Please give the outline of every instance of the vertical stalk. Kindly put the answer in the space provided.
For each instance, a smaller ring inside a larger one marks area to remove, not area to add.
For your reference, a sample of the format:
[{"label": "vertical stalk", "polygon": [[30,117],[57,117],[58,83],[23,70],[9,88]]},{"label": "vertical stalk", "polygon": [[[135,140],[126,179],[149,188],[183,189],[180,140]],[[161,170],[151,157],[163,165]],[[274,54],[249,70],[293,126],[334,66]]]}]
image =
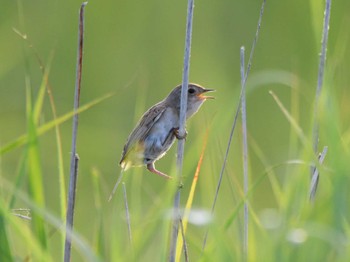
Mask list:
[{"label": "vertical stalk", "polygon": [[[192,31],[193,12],[194,4],[194,0],[188,0],[186,31],[185,49],[184,60],[183,75],[182,79],[181,102],[180,108],[179,131],[179,135],[183,137],[185,136],[185,126],[187,106],[187,96],[189,80],[190,56],[191,47]],[[175,261],[177,240],[180,215],[179,211],[180,201],[180,188],[175,192],[174,203],[174,208],[173,225],[171,239],[169,259],[171,262]],[[177,181],[181,183],[182,170],[183,162],[184,146],[185,140],[181,138],[178,143],[177,160]]]},{"label": "vertical stalk", "polygon": [[243,143],[243,170],[244,192],[244,221],[243,244],[243,249],[244,261],[248,261],[248,219],[249,219],[247,198],[248,192],[248,149],[247,142],[246,107],[246,92],[245,83],[246,85],[245,78],[245,65],[244,61],[245,57],[244,56],[245,48],[241,46],[240,55],[240,59],[241,83],[242,96],[241,105],[242,123]]},{"label": "vertical stalk", "polygon": [[[329,24],[330,20],[331,0],[326,0],[325,12],[324,13],[323,33],[322,37],[320,58],[318,72],[318,80],[317,84],[315,102],[314,110],[314,114],[313,139],[313,149],[315,154],[318,154],[319,130],[319,119],[318,121],[319,113],[319,102],[322,89],[323,85],[326,56],[328,39]],[[313,201],[316,191],[319,178],[319,172],[316,172],[316,168],[314,165],[311,169],[311,173],[310,196],[310,201]]]},{"label": "vertical stalk", "polygon": [[[72,145],[71,154],[70,173],[70,177],[68,197],[68,203],[66,221],[66,235],[64,259],[65,262],[69,262],[71,257],[71,236],[73,228],[75,197],[78,168],[78,164],[79,158],[76,152],[77,131],[78,127],[78,112],[73,117]],[[75,96],[74,94],[74,111],[77,112],[79,106],[81,85],[82,68],[83,56],[83,48],[84,26],[84,12],[87,2],[83,2],[81,6],[79,14],[78,46],[77,62],[76,69]]]}]

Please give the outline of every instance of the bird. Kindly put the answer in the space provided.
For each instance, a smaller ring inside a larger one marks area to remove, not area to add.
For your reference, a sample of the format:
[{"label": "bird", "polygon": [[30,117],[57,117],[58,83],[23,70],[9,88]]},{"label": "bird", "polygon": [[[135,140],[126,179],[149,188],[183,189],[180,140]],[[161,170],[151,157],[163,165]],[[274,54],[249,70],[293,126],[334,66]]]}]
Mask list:
[{"label": "bird", "polygon": [[[127,139],[122,152],[122,156],[119,163],[123,171],[131,167],[136,166],[141,166],[145,165],[150,172],[165,178],[170,179],[171,177],[160,171],[155,168],[155,162],[164,156],[171,147],[176,139],[185,139],[187,134],[186,130],[184,136],[180,136],[179,131],[180,106],[182,85],[180,84],[173,89],[164,99],[147,110],[143,115]],[[207,99],[213,99],[214,97],[204,95],[208,92],[216,91],[212,89],[207,89],[197,84],[189,83],[188,88],[186,120],[193,116]]]}]

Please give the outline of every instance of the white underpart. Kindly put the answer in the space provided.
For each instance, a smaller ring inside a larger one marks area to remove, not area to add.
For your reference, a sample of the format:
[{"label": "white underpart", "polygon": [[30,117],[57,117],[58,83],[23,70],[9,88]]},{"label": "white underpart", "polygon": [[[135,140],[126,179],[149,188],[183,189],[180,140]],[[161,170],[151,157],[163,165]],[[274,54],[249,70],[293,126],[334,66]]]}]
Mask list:
[{"label": "white underpart", "polygon": [[165,110],[165,111],[157,122],[155,123],[150,132],[150,134],[147,138],[145,142],[151,144],[156,147],[158,148],[162,148],[165,141],[168,136],[170,131],[174,128],[178,127],[178,115],[170,108],[169,108]]}]

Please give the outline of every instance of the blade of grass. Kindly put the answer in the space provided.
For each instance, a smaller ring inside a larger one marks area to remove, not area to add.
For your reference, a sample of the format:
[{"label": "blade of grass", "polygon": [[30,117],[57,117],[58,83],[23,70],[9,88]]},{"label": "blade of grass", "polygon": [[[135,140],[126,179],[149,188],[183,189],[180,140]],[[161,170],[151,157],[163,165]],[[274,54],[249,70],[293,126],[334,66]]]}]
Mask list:
[{"label": "blade of grass", "polygon": [[[114,93],[109,93],[88,103],[83,106],[82,106],[76,111],[72,111],[63,115],[56,119],[44,124],[41,126],[37,128],[37,135],[40,136],[44,134],[49,131],[56,126],[61,124],[70,119],[75,115],[83,112],[89,109],[97,104],[114,95]],[[10,151],[15,149],[28,143],[28,135],[22,135],[13,141],[8,143],[0,149],[0,156]]]},{"label": "blade of grass", "polygon": [[[25,148],[23,152],[19,161],[18,171],[15,173],[18,174],[16,178],[15,187],[18,191],[22,185],[25,177],[27,166],[27,148]],[[10,198],[9,205],[9,209],[11,209],[14,207],[16,199],[16,197],[14,193],[12,193],[12,195]]]},{"label": "blade of grass", "polygon": [[[27,89],[27,120],[29,141],[28,146],[28,159],[27,157],[28,165],[27,163],[29,176],[28,178],[29,186],[29,190],[33,198],[39,206],[43,207],[45,206],[44,195],[43,183],[39,150],[38,138],[37,133],[37,128],[39,121],[40,116],[42,112],[42,108],[44,101],[46,87],[48,80],[49,70],[52,58],[51,56],[48,65],[49,65],[45,71],[43,76],[41,85],[39,89],[36,101],[32,110],[30,90]],[[45,229],[44,220],[38,217],[34,212],[32,218],[32,222],[35,231],[44,249],[48,248],[47,247],[47,237]]]},{"label": "blade of grass", "polygon": [[[319,181],[319,172],[317,168],[315,168],[311,180],[310,189],[309,198],[310,196],[310,201],[313,202],[315,197],[316,192],[318,183]],[[324,160],[328,150],[328,147],[325,146],[323,149],[322,153],[319,156],[319,161],[320,165],[322,164]]]},{"label": "blade of grass", "polygon": [[[64,169],[63,153],[62,146],[61,132],[60,131],[59,125],[55,125],[55,132],[57,151],[57,159],[58,167],[57,165],[58,170],[59,192],[60,192],[59,196],[60,206],[60,216],[62,220],[63,222],[65,218],[66,207],[67,209],[66,198],[66,187]],[[53,121],[57,120],[56,106],[55,105],[51,87],[48,84],[48,89],[47,89],[49,97],[52,112],[53,116]],[[64,255],[64,246],[65,236],[63,233],[62,235],[61,241],[62,245],[62,258]]]},{"label": "blade of grass", "polygon": [[91,173],[92,175],[94,198],[96,213],[97,219],[95,235],[94,247],[95,253],[105,260],[105,248],[106,244],[104,241],[103,213],[102,208],[101,186],[100,182],[101,176],[99,171],[97,168],[93,168]]},{"label": "blade of grass", "polygon": [[[47,249],[43,249],[41,244],[38,239],[30,229],[23,222],[23,220],[19,219],[11,213],[7,207],[7,203],[6,205],[0,197],[0,220],[4,221],[8,227],[9,227],[20,234],[21,238],[28,246],[28,248],[31,252],[31,260],[36,261],[53,261],[49,254]],[[9,256],[7,260],[5,256],[12,253],[6,253],[6,247],[2,244],[6,244],[3,239],[0,247],[1,251],[0,256],[2,261],[13,261],[13,256]],[[7,189],[3,183],[1,183],[3,188]],[[0,233],[1,235],[6,231]],[[21,254],[23,257],[25,256]]]},{"label": "blade of grass", "polygon": [[[154,233],[161,231],[163,236],[162,240],[165,240],[158,244],[161,249],[157,254],[161,257],[159,261],[164,261],[168,260],[168,240],[170,239],[169,220],[172,219],[173,211],[172,209],[169,210],[169,206],[173,201],[173,195],[168,193],[175,189],[174,188],[175,184],[168,183],[162,188],[161,192],[157,192],[157,194],[153,200],[152,205],[148,208],[146,212],[142,214],[142,218],[138,225],[133,232],[133,252],[131,261],[142,261],[144,257],[143,254],[145,254],[150,246],[152,245],[152,241],[155,237]],[[148,223],[151,221],[155,221],[153,220],[158,219],[159,223]],[[165,210],[168,210],[168,214],[164,214]],[[144,230],[139,230],[143,225]],[[165,219],[164,220],[164,215],[167,215]]]},{"label": "blade of grass", "polygon": [[[290,123],[291,125],[294,129],[306,150],[307,153],[312,152],[312,146],[310,142],[307,139],[304,133],[301,128],[293,117],[284,106],[277,96],[275,95],[273,91],[270,90],[269,92],[275,101],[282,112]],[[312,153],[311,157],[314,162],[314,165],[310,167],[313,168],[320,168],[321,166],[319,162],[317,157],[313,154]]]},{"label": "blade of grass", "polygon": [[[4,215],[0,210],[0,252],[2,260],[11,262],[12,260],[13,262],[13,258],[10,246],[9,241],[8,235],[6,227],[7,226],[7,222]],[[1,206],[1,202],[0,204]]]},{"label": "blade of grass", "polygon": [[[6,261],[13,261],[10,246],[8,239],[8,236],[6,228],[6,224],[3,216],[1,214],[0,216],[0,254],[4,254],[4,259],[5,257]],[[0,178],[3,174],[2,173],[2,159],[0,156]],[[2,189],[0,187],[0,194],[3,195]]]},{"label": "blade of grass", "polygon": [[[28,170],[28,182],[29,192],[34,201],[43,208],[45,206],[40,163],[39,150],[38,145],[37,126],[34,115],[31,96],[31,86],[29,74],[29,60],[27,59],[26,50],[22,44],[22,49],[25,65],[25,80],[26,102],[26,115],[28,143],[25,154]],[[34,234],[38,241],[43,252],[47,252],[47,242],[44,221],[39,215],[33,212],[33,218],[31,222]],[[19,22],[20,27],[24,30],[25,26],[24,15],[22,2],[18,0],[17,3]],[[38,105],[42,100],[39,95],[37,101],[34,107],[38,107]],[[39,90],[43,89],[43,84]]]},{"label": "blade of grass", "polygon": [[206,147],[207,145],[209,130],[207,129],[205,136],[203,140],[203,145],[201,153],[196,169],[195,174],[193,178],[191,187],[190,191],[185,208],[184,212],[183,219],[181,219],[181,229],[183,237],[178,239],[176,254],[176,261],[179,262],[181,258],[181,257],[182,250],[183,246],[185,251],[185,244],[183,240],[184,240],[186,233],[188,221],[188,216],[190,212],[192,205],[196,188],[198,182],[200,171],[202,164]]},{"label": "blade of grass", "polygon": [[[25,69],[25,76],[24,74],[25,80],[25,85],[26,89],[31,89],[31,80],[29,74],[30,70],[30,66],[26,50],[24,47],[24,45],[22,45],[22,54],[24,59]],[[18,23],[21,29],[24,30],[26,25],[24,17],[23,5],[21,0],[17,0],[18,19],[19,20]]]},{"label": "blade of grass", "polygon": [[273,98],[282,112],[290,123],[296,132],[299,138],[303,144],[305,146],[309,144],[309,143],[304,133],[301,128],[296,121],[291,115],[288,111],[283,105],[281,101],[279,99],[275,94],[274,92],[270,90],[269,92],[270,94]]},{"label": "blade of grass", "polygon": [[49,75],[51,62],[53,57],[53,55],[51,55],[49,59],[48,65],[45,69],[43,73],[42,83],[41,83],[37,97],[33,110],[33,116],[35,125],[38,126],[39,121],[42,110],[43,105],[45,96],[46,87],[48,83],[48,79]]},{"label": "blade of grass", "polygon": [[185,262],[188,262],[189,260],[188,254],[188,250],[185,236],[184,228],[182,219],[180,218],[179,222],[181,231],[183,246],[184,252]]},{"label": "blade of grass", "polygon": [[[59,179],[60,201],[61,212],[61,216],[62,222],[65,218],[66,206],[66,195],[65,180],[63,158],[61,137],[59,125],[55,125],[56,140],[57,150],[58,172]],[[48,77],[45,78],[48,74],[49,71],[43,62],[39,53],[35,48],[33,44],[29,39],[27,35],[22,33],[17,29],[13,27],[13,31],[25,41],[30,49],[32,50],[36,58],[43,75],[45,80],[47,88],[47,92],[48,94],[54,121],[56,121],[57,117],[56,108],[50,83],[48,81]],[[63,247],[65,238],[66,237],[62,236],[62,245]],[[18,181],[21,181],[20,177],[18,177]],[[39,113],[36,119],[39,119]],[[53,51],[51,56],[53,58]],[[48,64],[51,65],[50,61]],[[48,60],[51,61],[51,59]]]},{"label": "blade of grass", "polygon": [[313,163],[308,163],[304,161],[300,160],[290,160],[283,163],[277,164],[276,164],[266,169],[254,182],[249,188],[247,195],[239,201],[236,208],[232,211],[231,215],[229,216],[224,225],[224,229],[227,230],[231,225],[234,220],[238,215],[239,212],[244,205],[245,201],[249,198],[254,191],[268,175],[271,171],[272,170],[285,165],[308,165],[312,167]]},{"label": "blade of grass", "polygon": [[123,191],[124,203],[126,215],[126,220],[127,224],[128,232],[129,241],[132,247],[132,236],[131,225],[129,209],[128,204],[127,197],[127,193],[125,185],[125,183],[122,183]]},{"label": "blade of grass", "polygon": [[[283,196],[282,191],[281,185],[280,185],[275,173],[274,173],[272,169],[271,171],[268,175],[272,190],[279,207],[283,206],[285,201],[285,199],[281,197]],[[268,160],[265,156],[263,151],[259,146],[252,136],[250,136],[250,146],[255,154],[263,164],[265,166],[269,166],[271,165]]]},{"label": "blade of grass", "polygon": [[[293,117],[284,106],[280,100],[273,91],[270,90],[269,92],[282,112],[290,123],[296,132],[303,145],[307,148],[311,148],[312,147],[310,142],[308,140],[301,128]],[[314,160],[317,160],[316,156],[315,158],[314,156]]]},{"label": "blade of grass", "polygon": [[314,111],[314,121],[315,121],[313,129],[313,146],[315,154],[317,154],[318,148],[319,133],[318,112],[319,102],[322,89],[323,85],[326,56],[328,40],[328,36],[330,17],[331,0],[326,0],[326,3],[324,15],[323,32],[321,44],[321,49],[319,65],[318,72],[318,78],[316,92]]},{"label": "blade of grass", "polygon": [[[244,196],[246,196],[248,192],[248,187],[249,183],[248,178],[248,157],[247,134],[246,107],[245,74],[245,69],[244,60],[245,62],[244,54],[245,50],[244,47],[241,47],[240,57],[241,81],[242,95],[241,110],[242,118],[243,150],[242,154],[243,156],[243,177],[244,183],[243,187],[244,191]],[[248,210],[248,204],[246,200],[244,203],[244,216],[243,239],[243,253],[244,261],[248,261],[248,221],[249,217]]]},{"label": "blade of grass", "polygon": [[77,154],[75,154],[74,159],[74,163],[73,165],[75,169],[74,172],[70,177],[69,187],[68,198],[68,202],[66,218],[66,234],[65,241],[64,256],[64,260],[65,262],[69,262],[71,258],[71,247],[72,241],[71,237],[68,233],[70,230],[72,233],[73,229],[74,216],[75,204],[76,188],[77,180],[78,168],[79,158]]},{"label": "blade of grass", "polygon": [[[60,201],[61,212],[61,216],[62,222],[65,218],[66,206],[66,194],[65,181],[64,168],[61,137],[59,125],[55,125],[55,129],[57,150],[58,172],[59,179]],[[49,70],[45,65],[39,54],[29,39],[27,35],[23,34],[15,28],[13,28],[14,32],[22,38],[28,44],[28,48],[32,50],[36,58],[40,68],[43,74],[43,82],[47,87],[47,91],[53,116],[54,122],[57,118],[56,108],[54,100],[51,86],[48,80]],[[40,109],[38,105],[37,109],[38,112],[36,117],[38,122],[40,114],[42,105],[41,102]],[[48,65],[51,66],[51,61],[54,55],[54,52],[52,52],[49,61]],[[63,235],[62,240],[62,246],[64,245],[64,241],[65,237]],[[37,99],[39,100],[40,95]]]},{"label": "blade of grass", "polygon": [[[66,231],[72,231],[73,229],[74,216],[75,198],[77,180],[78,172],[78,164],[79,158],[76,152],[77,133],[78,127],[78,120],[79,114],[75,114],[73,118],[72,143],[71,155],[70,170],[70,176],[68,198],[68,203],[66,221]],[[76,69],[76,81],[75,85],[74,106],[75,113],[79,109],[80,99],[81,82],[82,74],[83,56],[84,34],[84,26],[85,28],[84,19],[84,13],[87,2],[83,2],[81,5],[79,15],[78,45],[78,49]],[[65,262],[69,262],[71,259],[71,245],[72,241],[70,236],[67,234],[65,243],[64,260]]]},{"label": "blade of grass", "polygon": [[112,199],[119,185],[122,180],[124,172],[124,169],[121,169],[120,172],[119,176],[117,180],[111,193],[110,194],[109,199],[108,197],[108,201],[109,203]]},{"label": "blade of grass", "polygon": [[[323,84],[324,76],[325,65],[328,40],[328,35],[330,19],[331,0],[326,0],[325,10],[324,12],[323,33],[321,43],[321,51],[318,72],[318,79],[317,84],[315,101],[314,110],[314,116],[313,137],[313,149],[316,156],[318,153],[319,131],[319,103]],[[316,173],[316,167],[312,167],[311,170],[310,198],[311,201],[314,201],[314,197],[316,192],[318,183],[313,184],[314,180],[318,182],[319,177],[318,176],[318,170],[316,176],[313,175]]]},{"label": "blade of grass", "polygon": [[[24,203],[24,205],[30,209],[31,213],[35,213],[56,229],[63,234],[65,231],[64,222],[51,213],[49,211],[47,208],[43,208],[38,205],[33,200],[29,195],[17,190],[12,184],[3,177],[0,177],[0,187],[6,192],[14,192],[17,198]],[[9,211],[0,198],[0,215],[5,213],[4,217],[9,224],[13,225],[16,230],[21,235],[27,244],[28,242],[28,247],[32,254],[39,254],[36,256],[44,261],[54,261],[49,255],[48,250],[44,251],[40,245],[39,241],[28,228],[17,221],[21,221],[11,213]],[[76,245],[77,249],[83,257],[83,261],[92,261],[90,262],[101,261],[92,251],[92,247],[86,243],[86,241],[76,232],[68,231],[67,233],[72,239]],[[38,259],[34,261],[38,261]]]},{"label": "blade of grass", "polygon": [[[31,100],[31,96],[30,91],[28,88],[26,93],[27,111],[27,121],[28,137],[29,143],[27,144],[28,156],[27,160],[28,172],[28,180],[29,192],[35,203],[42,208],[45,208],[44,193],[42,182],[42,174],[40,161],[38,139],[36,126],[32,109]],[[47,248],[47,241],[44,220],[33,211],[32,218],[32,222],[34,233],[38,239],[43,249],[46,250]]]}]

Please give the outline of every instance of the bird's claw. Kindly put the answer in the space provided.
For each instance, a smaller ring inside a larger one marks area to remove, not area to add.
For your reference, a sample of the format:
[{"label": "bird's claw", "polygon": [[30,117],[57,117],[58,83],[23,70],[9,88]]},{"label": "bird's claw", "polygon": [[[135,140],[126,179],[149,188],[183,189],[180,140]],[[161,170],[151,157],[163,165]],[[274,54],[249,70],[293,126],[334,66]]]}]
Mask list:
[{"label": "bird's claw", "polygon": [[155,162],[152,162],[147,165],[147,169],[151,172],[167,179],[171,179],[173,178],[161,172],[155,168],[154,163]]}]

